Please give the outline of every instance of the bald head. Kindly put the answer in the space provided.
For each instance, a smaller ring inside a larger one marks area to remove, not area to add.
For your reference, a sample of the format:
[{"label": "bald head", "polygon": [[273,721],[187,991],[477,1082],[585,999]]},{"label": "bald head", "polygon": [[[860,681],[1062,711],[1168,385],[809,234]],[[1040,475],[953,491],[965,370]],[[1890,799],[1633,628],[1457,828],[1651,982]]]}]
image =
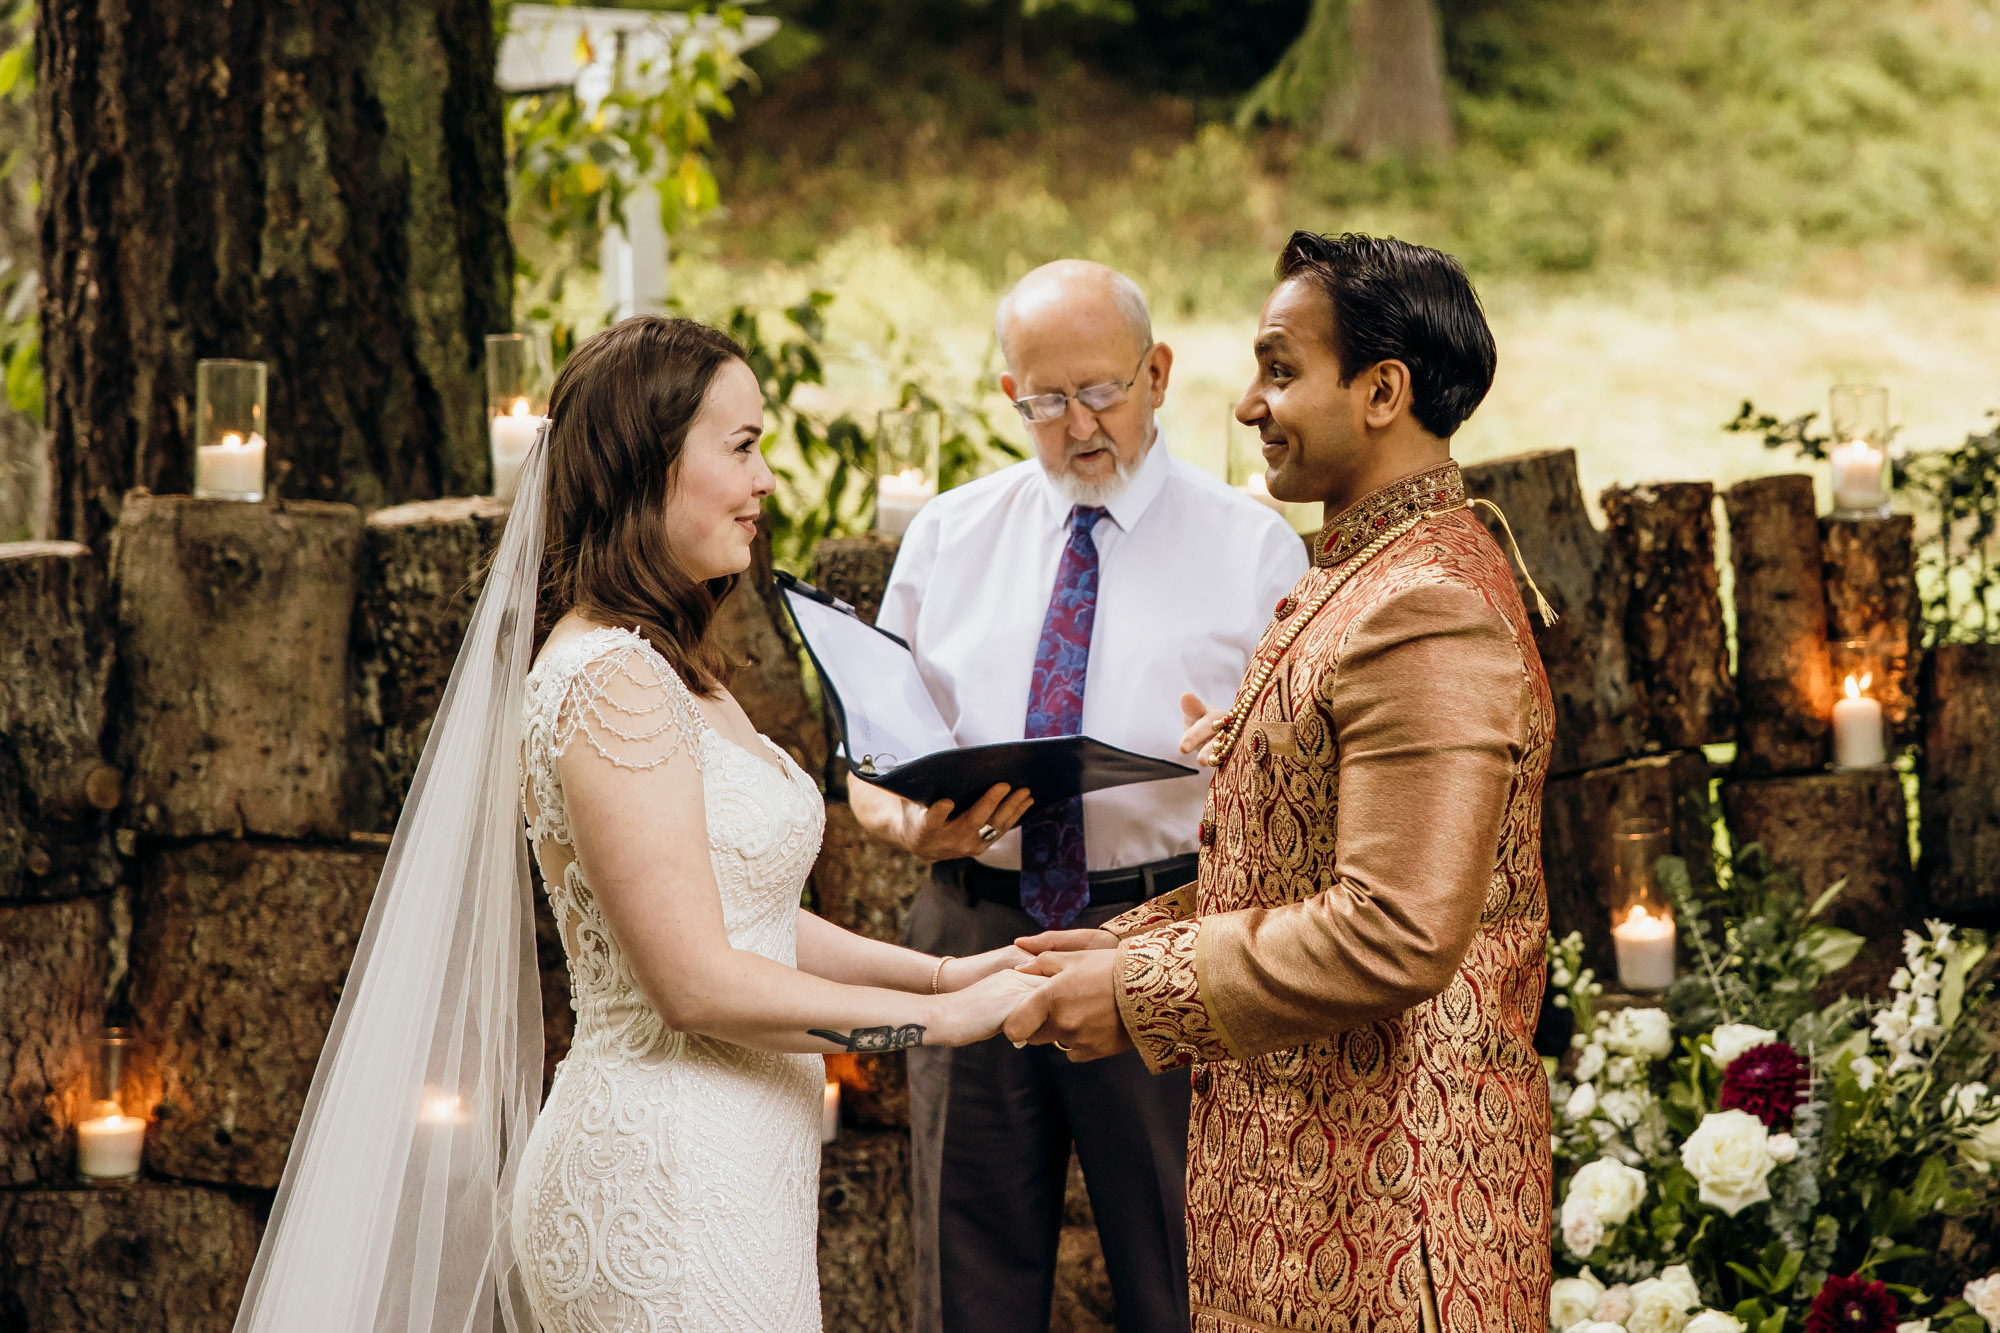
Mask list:
[{"label": "bald head", "polygon": [[1144,296],[1132,280],[1105,265],[1085,260],[1063,259],[1040,266],[1022,278],[1001,300],[996,317],[996,330],[1003,358],[1011,368],[1017,367],[1016,354],[1024,341],[1035,342],[1048,334],[1109,340],[1120,345],[1128,357],[1135,358],[1152,342],[1150,315]]}]

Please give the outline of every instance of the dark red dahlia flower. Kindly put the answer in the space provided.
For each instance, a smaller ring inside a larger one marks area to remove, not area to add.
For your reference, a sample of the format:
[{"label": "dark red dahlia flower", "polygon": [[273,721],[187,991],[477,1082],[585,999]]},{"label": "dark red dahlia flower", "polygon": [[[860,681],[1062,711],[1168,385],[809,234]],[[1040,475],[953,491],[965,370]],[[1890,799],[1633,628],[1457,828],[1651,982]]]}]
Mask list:
[{"label": "dark red dahlia flower", "polygon": [[1740,1109],[1755,1115],[1770,1131],[1788,1131],[1792,1128],[1796,1107],[1804,1100],[1809,1083],[1809,1065],[1785,1042],[1773,1042],[1751,1047],[1736,1057],[1725,1071],[1718,1101],[1720,1109]]},{"label": "dark red dahlia flower", "polygon": [[1813,1300],[1805,1322],[1806,1333],[1893,1333],[1897,1324],[1897,1300],[1883,1282],[1857,1276],[1829,1276]]}]

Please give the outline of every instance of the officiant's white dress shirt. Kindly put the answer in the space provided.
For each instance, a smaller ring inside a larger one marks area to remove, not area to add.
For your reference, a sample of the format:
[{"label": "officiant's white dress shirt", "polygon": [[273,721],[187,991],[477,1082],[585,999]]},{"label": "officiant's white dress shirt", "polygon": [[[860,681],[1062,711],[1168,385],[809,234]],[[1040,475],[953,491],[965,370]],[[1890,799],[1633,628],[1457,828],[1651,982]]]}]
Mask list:
[{"label": "officiant's white dress shirt", "polygon": [[[1212,709],[1231,702],[1273,608],[1309,566],[1304,545],[1275,512],[1169,453],[1158,435],[1136,473],[1091,532],[1099,553],[1099,579],[1082,718],[1083,733],[1132,751],[1191,765],[1178,749],[1184,726],[1179,697],[1192,690]],[[876,623],[909,642],[926,685],[961,746],[1020,740],[1024,731],[1031,671],[1069,526],[1070,503],[1049,483],[1038,461],[1030,460],[942,494],[918,511],[899,551]],[[1186,777],[1114,788],[1083,797],[1087,864],[1092,871],[1137,865],[1194,851],[1210,770]],[[980,859],[996,869],[1019,869],[1019,836],[1014,830]]]}]

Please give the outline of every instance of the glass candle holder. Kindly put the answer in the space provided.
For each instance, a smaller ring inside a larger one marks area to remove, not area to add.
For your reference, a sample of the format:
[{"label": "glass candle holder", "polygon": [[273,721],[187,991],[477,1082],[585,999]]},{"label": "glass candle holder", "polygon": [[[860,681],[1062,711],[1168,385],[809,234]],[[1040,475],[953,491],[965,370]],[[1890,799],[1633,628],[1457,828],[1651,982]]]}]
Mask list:
[{"label": "glass candle holder", "polygon": [[255,360],[203,359],[197,365],[194,494],[201,498],[256,502],[265,497],[267,364]]},{"label": "glass candle holder", "polygon": [[487,400],[494,497],[511,500],[517,489],[519,474],[547,413],[553,378],[550,338],[544,330],[523,333],[491,334],[486,337]]},{"label": "glass candle holder", "polygon": [[1658,991],[1670,986],[1676,974],[1676,925],[1657,878],[1656,864],[1668,851],[1668,829],[1653,819],[1631,818],[1620,821],[1613,832],[1612,879],[1610,906],[1619,985],[1629,991]]},{"label": "glass candle holder", "polygon": [[1835,755],[1834,768],[1843,770],[1875,767],[1887,762],[1885,718],[1882,705],[1872,692],[1884,678],[1882,655],[1876,644],[1864,638],[1833,644],[1833,665],[1838,691],[1832,710]]},{"label": "glass candle holder", "polygon": [[883,536],[903,536],[916,513],[938,493],[939,456],[942,431],[942,413],[934,409],[916,408],[884,411],[877,416],[874,532]]},{"label": "glass candle holder", "polygon": [[1883,518],[1889,513],[1886,473],[1889,436],[1888,388],[1860,383],[1835,386],[1830,394],[1830,419],[1833,438],[1830,450],[1834,515],[1846,518]]},{"label": "glass candle holder", "polygon": [[144,1118],[124,1114],[122,1091],[125,1058],[132,1039],[128,1029],[107,1027],[98,1038],[96,1066],[93,1079],[91,1114],[77,1125],[77,1178],[95,1182],[125,1182],[139,1178],[146,1123]]}]

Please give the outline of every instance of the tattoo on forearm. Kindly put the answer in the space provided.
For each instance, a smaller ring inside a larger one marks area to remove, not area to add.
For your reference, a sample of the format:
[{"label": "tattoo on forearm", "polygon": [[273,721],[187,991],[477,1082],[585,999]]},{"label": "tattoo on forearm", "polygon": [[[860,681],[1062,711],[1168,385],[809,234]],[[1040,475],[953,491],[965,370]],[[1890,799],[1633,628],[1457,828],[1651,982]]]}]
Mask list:
[{"label": "tattoo on forearm", "polygon": [[858,1028],[846,1034],[824,1029],[809,1029],[808,1034],[856,1053],[888,1052],[921,1046],[925,1027],[917,1024]]}]

